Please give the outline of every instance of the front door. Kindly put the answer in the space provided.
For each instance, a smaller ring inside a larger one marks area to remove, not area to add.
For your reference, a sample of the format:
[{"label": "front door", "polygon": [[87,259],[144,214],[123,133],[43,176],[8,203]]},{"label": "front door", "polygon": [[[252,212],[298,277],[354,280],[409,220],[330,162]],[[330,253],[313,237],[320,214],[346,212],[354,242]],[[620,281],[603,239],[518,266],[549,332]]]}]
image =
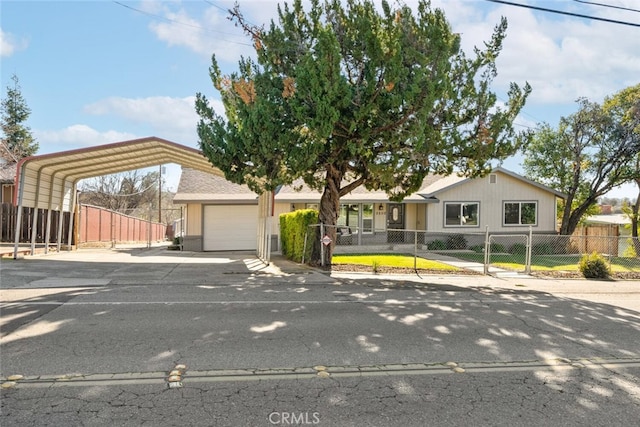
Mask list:
[{"label": "front door", "polygon": [[400,243],[404,242],[404,231],[393,231],[396,230],[403,230],[405,226],[404,204],[388,204],[387,217],[387,239],[388,243]]}]

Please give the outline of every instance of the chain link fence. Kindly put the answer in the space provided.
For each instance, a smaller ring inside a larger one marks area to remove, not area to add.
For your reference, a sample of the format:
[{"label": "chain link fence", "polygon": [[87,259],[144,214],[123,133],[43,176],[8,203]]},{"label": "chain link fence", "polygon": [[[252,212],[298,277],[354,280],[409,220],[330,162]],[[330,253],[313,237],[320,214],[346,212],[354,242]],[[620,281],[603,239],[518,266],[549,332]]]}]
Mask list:
[{"label": "chain link fence", "polygon": [[604,257],[613,273],[629,274],[633,277],[640,277],[640,243],[637,238],[626,236],[600,236],[576,235],[570,236],[535,234],[513,234],[481,232],[473,233],[439,233],[422,230],[400,229],[371,230],[350,226],[325,226],[315,225],[310,227],[306,236],[306,245],[311,245],[315,239],[324,239],[324,243],[320,242],[320,250],[326,250],[330,245],[333,255],[358,254],[398,254],[440,261],[465,268],[471,268],[486,274],[503,271],[555,275],[579,273],[579,263],[582,256],[596,252]]}]

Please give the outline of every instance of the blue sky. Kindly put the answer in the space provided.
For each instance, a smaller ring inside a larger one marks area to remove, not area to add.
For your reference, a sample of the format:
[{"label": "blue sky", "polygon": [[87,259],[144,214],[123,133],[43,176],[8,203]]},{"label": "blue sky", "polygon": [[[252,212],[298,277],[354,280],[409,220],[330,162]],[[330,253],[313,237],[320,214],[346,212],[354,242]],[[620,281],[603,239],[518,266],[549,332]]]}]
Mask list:
[{"label": "blue sky", "polygon": [[[218,112],[224,112],[208,77],[211,54],[215,53],[224,71],[236,70],[239,56],[253,54],[248,40],[227,18],[232,2],[212,0],[174,1],[14,1],[0,0],[0,9],[2,97],[13,73],[19,77],[23,95],[32,111],[28,124],[40,144],[39,154],[85,147],[148,136],[156,136],[197,148],[196,116],[193,105],[197,91],[206,94]],[[517,122],[518,126],[532,127],[543,121],[555,125],[561,116],[576,112],[576,98],[585,97],[600,102],[603,98],[640,81],[640,28],[552,14],[478,0],[434,0],[432,5],[443,8],[454,30],[461,33],[464,47],[469,50],[487,40],[502,15],[510,21],[505,44],[498,62],[498,76],[493,87],[503,100],[510,80],[523,85],[527,80],[533,87],[532,96]],[[640,13],[586,4],[570,0],[544,1],[512,1],[640,24]],[[276,1],[238,1],[248,20],[256,24],[267,23],[276,15]],[[168,186],[176,190],[180,168],[170,165],[166,177]],[[599,3],[639,8],[638,0],[600,0]],[[636,197],[637,191],[630,185],[611,193],[617,197]],[[520,157],[505,161],[504,166],[521,174]]]}]

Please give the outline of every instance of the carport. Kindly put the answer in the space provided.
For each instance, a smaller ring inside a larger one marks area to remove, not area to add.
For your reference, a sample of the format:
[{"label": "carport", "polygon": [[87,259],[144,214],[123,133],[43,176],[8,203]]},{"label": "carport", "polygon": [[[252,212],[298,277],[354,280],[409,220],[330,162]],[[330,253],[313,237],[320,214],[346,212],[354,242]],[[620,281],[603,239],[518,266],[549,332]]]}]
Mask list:
[{"label": "carport", "polygon": [[[72,241],[73,220],[76,207],[77,183],[83,179],[171,163],[222,176],[223,172],[212,166],[199,150],[156,137],[148,137],[138,139],[91,147],[23,158],[17,165],[16,180],[17,189],[14,203],[19,207],[16,220],[17,230],[21,223],[23,207],[47,210],[45,237],[45,253],[48,249],[50,235],[52,211],[71,212],[68,242]],[[270,229],[265,226],[259,226],[258,239],[258,255],[265,260],[265,255],[262,242],[268,241],[271,237],[259,233],[268,233]],[[270,212],[271,196],[263,195],[260,199],[260,212]],[[63,215],[59,215],[57,242],[57,250],[60,251],[62,239],[62,221]],[[34,223],[31,229],[31,253],[34,253],[37,227],[34,214]],[[18,257],[19,235],[16,231],[14,246],[14,259]],[[269,221],[261,215],[260,220]],[[268,251],[266,257],[268,261]]]}]

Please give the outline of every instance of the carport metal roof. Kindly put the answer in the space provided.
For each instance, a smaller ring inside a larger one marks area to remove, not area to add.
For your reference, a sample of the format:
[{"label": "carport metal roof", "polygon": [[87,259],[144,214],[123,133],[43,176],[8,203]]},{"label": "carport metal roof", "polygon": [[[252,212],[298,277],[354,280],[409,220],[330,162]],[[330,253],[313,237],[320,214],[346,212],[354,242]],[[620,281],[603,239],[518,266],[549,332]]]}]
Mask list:
[{"label": "carport metal roof", "polygon": [[174,163],[191,168],[222,176],[222,171],[212,166],[199,150],[156,137],[155,136],[80,149],[29,157],[21,160],[18,164],[16,175],[17,190],[16,195],[18,206],[65,211],[73,211],[75,188],[79,180],[99,176],[170,163]]},{"label": "carport metal roof", "polygon": [[[17,189],[16,194],[18,210],[16,218],[16,231],[22,223],[22,207],[28,207],[48,210],[45,235],[45,253],[47,253],[50,239],[51,211],[73,212],[75,208],[76,186],[81,179],[155,166],[167,163],[175,163],[191,168],[218,175],[223,175],[220,170],[212,166],[200,151],[170,141],[155,137],[149,137],[86,148],[23,158],[17,165],[16,178]],[[34,253],[37,230],[37,215],[33,215],[33,224],[31,228],[31,252]],[[63,215],[59,215],[57,242],[57,250],[61,248]],[[20,232],[15,232],[14,259],[17,258]],[[73,214],[68,231],[68,242],[72,242]]]}]

